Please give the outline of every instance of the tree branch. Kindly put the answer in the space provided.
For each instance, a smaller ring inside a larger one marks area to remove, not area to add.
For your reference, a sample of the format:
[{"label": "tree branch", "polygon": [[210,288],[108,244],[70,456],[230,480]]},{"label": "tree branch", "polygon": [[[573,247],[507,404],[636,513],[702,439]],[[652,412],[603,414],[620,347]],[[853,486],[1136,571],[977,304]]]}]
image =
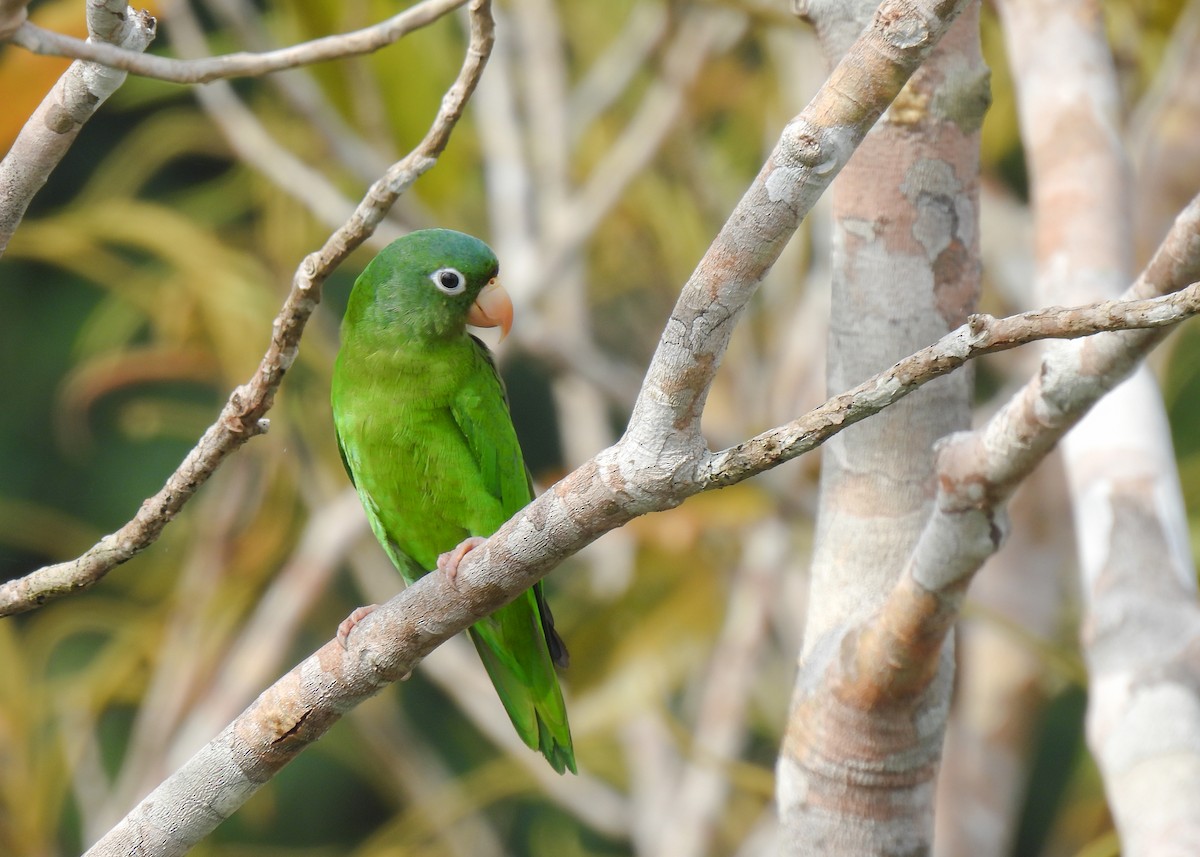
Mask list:
[{"label": "tree branch", "polygon": [[1075,339],[1118,330],[1152,330],[1170,327],[1200,312],[1200,283],[1194,283],[1176,292],[1157,298],[1123,301],[1110,301],[1070,308],[1050,307],[999,319],[983,314],[972,315],[968,322],[933,344],[794,421],[769,430],[711,457],[705,487],[725,487],[814,449],[842,429],[880,411],[937,377],[950,373],[972,359],[1045,339]]},{"label": "tree branch", "polygon": [[280,49],[261,53],[242,52],[195,60],[183,60],[144,54],[110,45],[88,42],[46,30],[25,20],[11,38],[11,42],[37,54],[78,58],[143,76],[180,84],[202,83],[230,77],[260,76],[272,72],[304,65],[370,53],[392,44],[411,32],[427,25],[464,4],[468,0],[426,0],[377,24],[355,31],[321,38]]},{"label": "tree branch", "polygon": [[[27,121],[0,165],[0,257],[4,253],[12,236],[36,193],[42,188],[78,135],[83,125],[125,80],[126,74],[95,63],[78,61],[71,64]],[[139,57],[155,36],[156,20],[147,13],[125,8],[123,1],[102,3],[89,3],[87,19],[89,39],[105,41],[78,42],[96,48],[105,48]],[[0,31],[25,14],[24,4],[4,2],[0,7]],[[34,25],[25,21],[17,29],[17,34]]]},{"label": "tree branch", "polygon": [[332,234],[321,249],[305,258],[294,275],[292,287],[273,325],[270,345],[258,369],[248,382],[235,389],[216,420],[158,493],[146,500],[133,519],[75,560],[48,566],[0,586],[0,617],[26,611],[56,598],[91,586],[112,569],[153,543],[165,527],[229,454],[270,426],[265,415],[284,376],[295,359],[305,325],[320,300],[322,284],[332,271],[373,232],[397,198],[436,162],[479,79],[491,49],[493,31],[489,0],[473,0],[470,7],[470,41],[459,76],[445,95],[435,120],[421,143],[370,187],[350,219]]}]

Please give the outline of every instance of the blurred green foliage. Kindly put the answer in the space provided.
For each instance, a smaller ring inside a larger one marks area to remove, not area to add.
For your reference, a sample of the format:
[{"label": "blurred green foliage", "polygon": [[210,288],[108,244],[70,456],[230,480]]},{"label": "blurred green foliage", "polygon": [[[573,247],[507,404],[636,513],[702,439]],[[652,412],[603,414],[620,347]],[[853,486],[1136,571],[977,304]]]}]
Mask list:
[{"label": "blurred green foliage", "polygon": [[[5,579],[75,555],[129,518],[171,472],[264,352],[272,320],[297,264],[326,234],[312,213],[237,158],[185,88],[132,77],[90,123],[34,204],[0,264],[0,572]],[[360,250],[334,275],[271,415],[271,432],[238,452],[152,548],[82,594],[0,623],[0,854],[33,857],[78,852],[228,719],[217,717],[182,739],[189,710],[224,693],[239,632],[294,553],[309,521],[346,486],[332,436],[326,393],[341,307],[370,250]],[[447,827],[482,813],[499,854],[625,854],[632,846],[549,799],[523,766],[495,747],[443,688],[421,674],[369,703],[293,764],[193,853],[203,856],[461,854]],[[681,755],[691,752],[685,739],[747,530],[776,514],[790,517],[801,570],[810,524],[797,512],[813,487],[813,467],[793,466],[790,509],[763,485],[740,486],[629,526],[612,553],[580,558],[550,578],[550,599],[574,657],[568,680],[581,762],[617,793],[629,785],[621,724],[638,710],[651,710],[675,727]],[[647,361],[675,294],[757,168],[783,122],[801,107],[784,55],[802,28],[766,4],[729,2],[747,24],[733,44],[713,57],[689,92],[684,116],[647,171],[635,180],[586,246],[586,305],[598,345],[635,368]],[[323,96],[364,140],[393,157],[418,141],[459,64],[464,41],[457,22],[443,21],[375,55],[312,68]],[[794,640],[773,629],[750,710],[747,751],[729,775],[734,789],[714,853],[730,853],[769,807],[771,768],[790,688]],[[480,138],[490,133],[471,112],[439,164],[414,190],[414,202],[431,222],[488,235]],[[551,393],[562,371],[526,354],[508,353],[506,367],[523,444],[544,483],[568,466]],[[1150,84],[1181,3],[1106,3],[1131,106]],[[1177,337],[1165,387],[1194,525],[1200,487],[1199,331],[1193,326]],[[985,179],[1018,196],[1025,177],[999,28],[990,13],[983,28],[995,95],[984,136]],[[311,125],[281,102],[267,81],[239,81],[236,89],[280,140],[355,200],[364,189]],[[361,571],[326,582],[266,659],[268,681],[327,639],[340,619],[368,597]],[[268,31],[281,44],[360,27],[395,12],[388,3],[288,0],[258,7]],[[1020,853],[1078,846],[1104,831],[1063,832],[1077,809],[1100,801],[1098,783],[1064,776],[1042,786],[1030,807]],[[557,4],[570,81],[577,81],[616,36],[634,2]],[[2,138],[7,142],[62,65],[1,47]],[[654,76],[651,62],[582,136],[571,171],[582,176],[617,140]],[[1079,708],[1075,689],[1050,712],[1056,737],[1040,747],[1047,770],[1078,770]],[[767,412],[737,413],[737,397],[721,386],[713,394],[717,431],[755,432],[768,422]],[[78,33],[83,10],[75,0],[34,4],[34,20]],[[773,319],[780,297],[766,297],[745,326],[770,336],[787,336]],[[236,49],[238,37],[210,22],[214,50]],[[366,538],[341,567],[380,561]],[[776,288],[802,278],[812,261],[804,254],[800,269],[779,273]],[[399,773],[388,752],[422,758]],[[629,403],[609,402],[609,412],[622,423]],[[772,360],[769,338],[758,356]]]}]

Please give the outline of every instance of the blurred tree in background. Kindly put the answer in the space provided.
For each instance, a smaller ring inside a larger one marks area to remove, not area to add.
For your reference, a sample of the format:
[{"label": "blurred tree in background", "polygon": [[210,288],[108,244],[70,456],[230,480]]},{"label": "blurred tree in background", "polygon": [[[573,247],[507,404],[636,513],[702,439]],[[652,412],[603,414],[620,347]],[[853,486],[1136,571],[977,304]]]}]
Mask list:
[{"label": "blurred tree in background", "polygon": [[[403,230],[438,225],[478,234],[496,249],[517,308],[516,334],[499,349],[517,428],[536,481],[544,487],[619,437],[675,296],[788,122],[826,77],[817,37],[781,3],[509,0],[497,6],[497,45],[474,99],[443,156],[331,279],[271,413],[271,431],[233,456],[154,545],[87,591],[0,623],[0,854],[30,857],[83,850],[282,673],[325,641],[354,606],[390,598],[400,581],[368,532],[336,451],[327,397],[341,311],[354,278],[378,247]],[[421,139],[462,59],[464,19],[450,16],[380,52],[263,77],[191,88],[132,75],[89,123],[36,198],[0,263],[0,580],[78,555],[129,518],[160,486],[260,360],[296,264],[345,218],[367,184]],[[632,522],[571,559],[546,580],[558,627],[573,653],[565,681],[582,776],[559,779],[517,741],[463,638],[442,647],[406,682],[359,706],[193,852],[205,855],[759,854],[774,835],[774,773],[803,635],[819,461],[811,455],[750,481]],[[1034,772],[1013,786],[1012,854],[1117,854],[1100,778],[1082,742],[1085,675],[1076,644],[1078,606],[1068,594],[1033,632],[967,597],[966,617],[1032,662],[1025,689],[1030,725],[1018,738]],[[776,264],[734,337],[703,418],[711,447],[722,448],[804,412],[823,401],[831,220],[823,202]],[[1196,187],[1198,106],[1182,95],[1200,54],[1200,3],[1104,3],[1138,186],[1138,252],[1147,257]],[[1034,306],[1026,168],[999,20],[986,6],[980,26],[994,102],[982,130],[983,308],[998,315]],[[151,8],[163,26],[151,51],[181,56],[275,47],[365,26],[397,11],[377,2],[178,0]],[[1189,508],[1200,509],[1200,330],[1187,326],[1156,359]],[[0,46],[0,139],[5,150],[67,61]],[[1065,582],[1072,566],[1067,502],[1048,503],[1006,550]],[[986,414],[1037,366],[1032,348],[993,357],[976,369],[975,405]],[[79,0],[47,0],[30,5],[32,22],[82,37]],[[689,824],[702,831],[694,850],[659,848],[661,827]],[[1040,473],[1044,496],[1061,497],[1060,475]]]}]

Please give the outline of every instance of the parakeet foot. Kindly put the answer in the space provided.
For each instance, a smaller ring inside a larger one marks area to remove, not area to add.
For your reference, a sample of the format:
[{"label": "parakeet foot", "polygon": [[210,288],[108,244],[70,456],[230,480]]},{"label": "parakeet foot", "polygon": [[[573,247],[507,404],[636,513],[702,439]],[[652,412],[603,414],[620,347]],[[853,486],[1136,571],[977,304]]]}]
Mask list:
[{"label": "parakeet foot", "polygon": [[337,630],[336,638],[343,648],[348,648],[348,637],[351,632],[362,620],[376,609],[378,605],[373,604],[357,608],[344,620],[340,624]]},{"label": "parakeet foot", "polygon": [[437,568],[448,577],[450,584],[454,584],[457,576],[458,568],[467,553],[485,543],[487,539],[480,537],[469,537],[462,542],[452,550],[439,555],[437,562]]}]

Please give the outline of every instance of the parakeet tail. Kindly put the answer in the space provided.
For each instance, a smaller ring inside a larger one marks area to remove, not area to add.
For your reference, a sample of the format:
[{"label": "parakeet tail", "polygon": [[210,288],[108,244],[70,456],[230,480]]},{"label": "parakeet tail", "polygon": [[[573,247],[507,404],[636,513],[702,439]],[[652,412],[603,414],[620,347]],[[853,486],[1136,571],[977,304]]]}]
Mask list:
[{"label": "parakeet tail", "polygon": [[[554,769],[560,774],[567,770],[577,773],[572,741],[565,706],[556,674],[543,638],[539,641],[541,650],[536,658],[525,658],[521,664],[515,663],[487,639],[491,634],[481,626],[495,618],[495,614],[470,629],[470,636],[506,710],[518,734],[527,746],[542,753]],[[509,605],[505,610],[511,609],[516,605]]]}]

